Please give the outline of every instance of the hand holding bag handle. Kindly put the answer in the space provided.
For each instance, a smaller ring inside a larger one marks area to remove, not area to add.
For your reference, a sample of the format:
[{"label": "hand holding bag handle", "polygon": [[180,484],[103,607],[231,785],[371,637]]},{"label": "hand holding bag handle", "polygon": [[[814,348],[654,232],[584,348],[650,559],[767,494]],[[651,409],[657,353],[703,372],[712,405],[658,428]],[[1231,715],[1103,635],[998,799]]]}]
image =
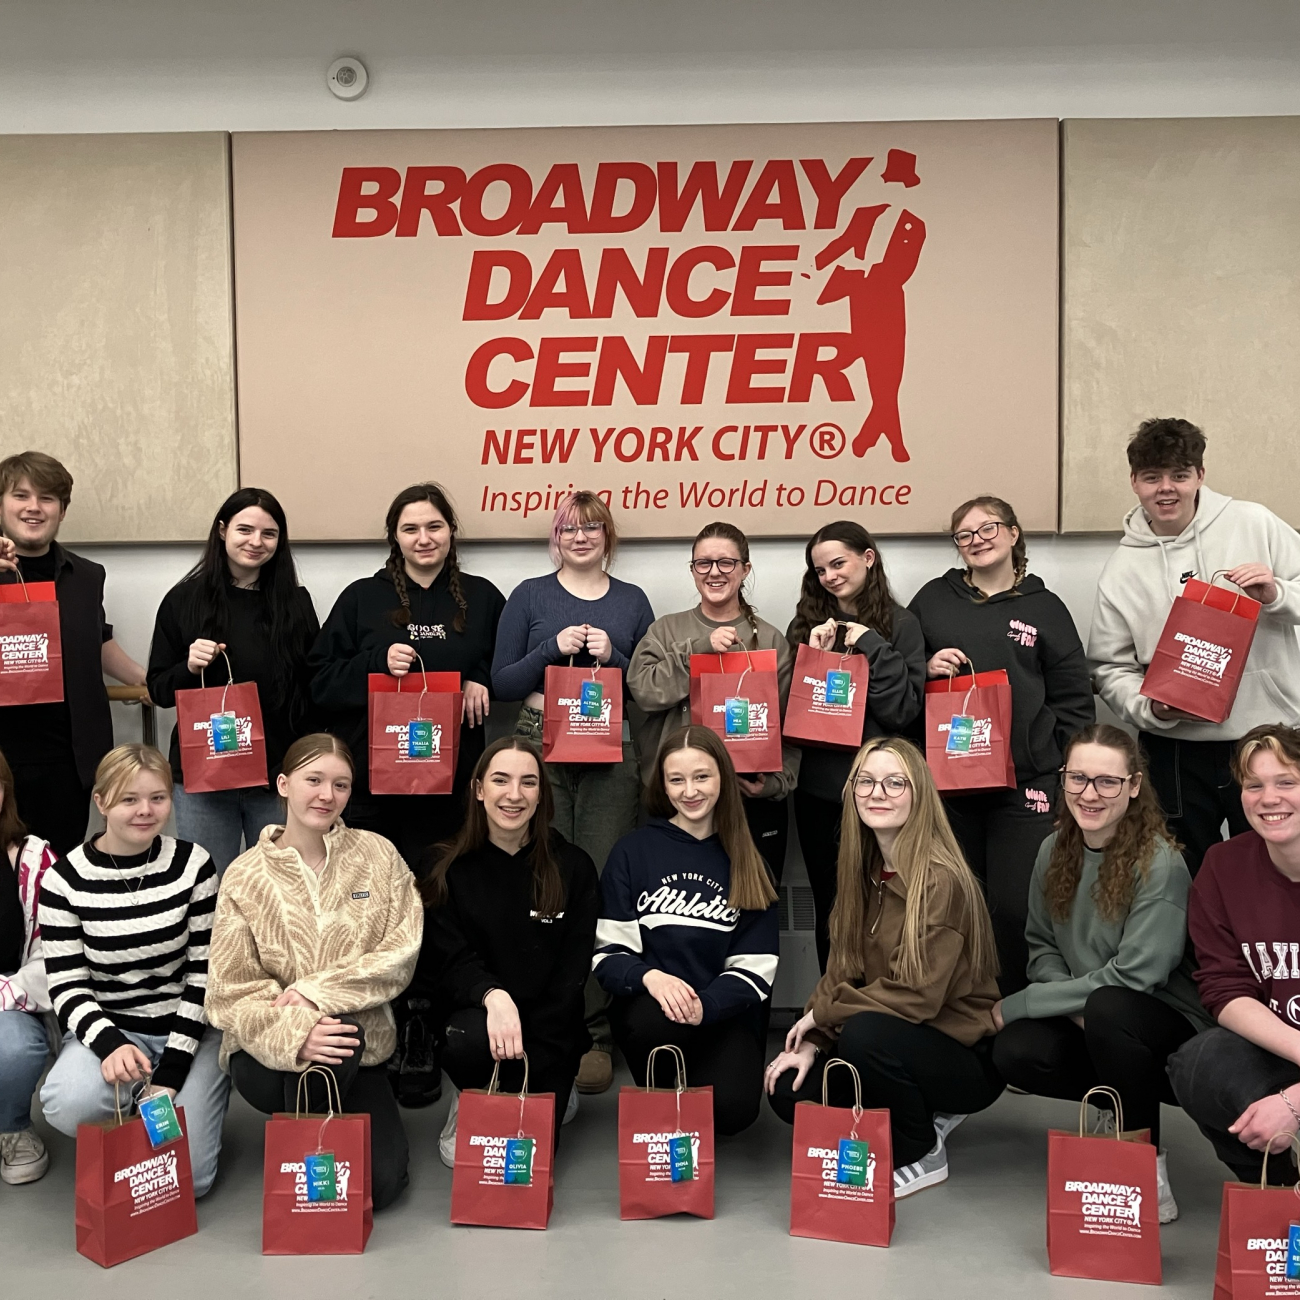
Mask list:
[{"label": "hand holding bag handle", "polygon": [[[521,1138],[525,1136],[523,1128],[524,1109],[528,1094],[527,1089],[529,1073],[529,1063],[526,1051],[522,1056],[524,1067],[523,1079],[519,1095],[520,1107],[517,1136]],[[494,1067],[487,1091],[489,1095],[498,1095],[499,1075],[501,1062],[498,1060],[494,1063]]]},{"label": "hand holding bag handle", "polygon": [[[1213,573],[1207,585],[1207,590],[1206,594],[1208,595],[1208,588],[1213,586],[1219,576],[1225,575],[1231,571],[1223,568]],[[1235,593],[1232,608],[1228,612],[1235,614],[1238,604],[1244,593],[1240,589]],[[1204,594],[1197,603],[1205,604]]]},{"label": "hand holding bag handle", "polygon": [[[966,716],[970,697],[976,686],[977,673],[972,660],[967,655],[966,662],[969,666],[972,679],[971,687],[966,692],[961,709],[961,715]],[[955,667],[948,672],[948,694],[953,690],[953,682],[958,674]]]},{"label": "hand holding bag handle", "polygon": [[[420,665],[422,688],[417,704],[416,721],[423,721],[422,710],[425,697],[428,693],[427,680],[427,672],[421,656],[418,652],[414,652],[416,658]],[[396,692],[400,694],[403,677],[397,677],[396,682]],[[409,673],[402,676],[410,676]]]},{"label": "hand holding bag handle", "polygon": [[[1269,1156],[1273,1153],[1273,1143],[1281,1138],[1287,1146],[1291,1147],[1295,1156],[1300,1160],[1300,1131],[1293,1133],[1280,1132],[1274,1135],[1267,1141],[1262,1161],[1260,1183],[1260,1191],[1265,1190],[1270,1186],[1266,1183]],[[1290,1188],[1300,1200],[1300,1182]],[[1300,1219],[1300,1210],[1296,1216]]]},{"label": "hand holding bag handle", "polygon": [[851,1140],[858,1141],[857,1126],[863,1115],[860,1074],[852,1063],[840,1058],[833,1057],[827,1062],[822,1079],[822,1107],[828,1106],[828,1076],[832,1067],[841,1066],[848,1069],[852,1077],[854,1090],[853,1121],[849,1136]]}]

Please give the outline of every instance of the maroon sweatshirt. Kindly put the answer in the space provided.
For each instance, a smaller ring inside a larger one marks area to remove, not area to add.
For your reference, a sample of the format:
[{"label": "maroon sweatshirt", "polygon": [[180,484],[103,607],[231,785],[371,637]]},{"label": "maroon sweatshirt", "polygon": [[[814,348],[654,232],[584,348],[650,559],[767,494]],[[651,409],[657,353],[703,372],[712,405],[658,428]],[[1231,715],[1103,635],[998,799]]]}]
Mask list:
[{"label": "maroon sweatshirt", "polygon": [[1189,931],[1199,963],[1196,977],[1202,1004],[1216,1020],[1225,1005],[1240,996],[1259,1000],[1293,1027],[1300,1028],[1300,883],[1288,881],[1271,862],[1263,839],[1252,830],[1209,848],[1192,886],[1188,915]]}]

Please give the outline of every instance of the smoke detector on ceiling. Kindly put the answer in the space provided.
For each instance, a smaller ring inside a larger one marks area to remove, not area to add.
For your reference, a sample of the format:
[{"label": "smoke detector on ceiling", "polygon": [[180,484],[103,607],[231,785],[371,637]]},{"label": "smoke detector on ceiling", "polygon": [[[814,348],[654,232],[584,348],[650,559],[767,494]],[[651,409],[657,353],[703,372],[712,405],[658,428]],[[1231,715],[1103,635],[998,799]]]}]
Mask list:
[{"label": "smoke detector on ceiling", "polygon": [[359,59],[350,56],[337,59],[330,66],[327,72],[327,86],[337,98],[344,100],[355,100],[365,92],[368,82],[367,69]]}]

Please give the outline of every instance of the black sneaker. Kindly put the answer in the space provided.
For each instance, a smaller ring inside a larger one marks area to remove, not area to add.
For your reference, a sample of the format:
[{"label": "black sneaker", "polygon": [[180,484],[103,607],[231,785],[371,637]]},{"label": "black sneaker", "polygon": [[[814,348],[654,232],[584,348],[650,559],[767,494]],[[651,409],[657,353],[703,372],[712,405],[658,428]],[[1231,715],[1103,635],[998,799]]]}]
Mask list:
[{"label": "black sneaker", "polygon": [[390,1064],[390,1077],[398,1104],[404,1108],[417,1109],[431,1105],[440,1099],[442,1090],[442,1073],[436,1038],[427,1020],[428,1003],[412,998],[409,1008],[409,1017],[402,1027],[398,1050]]}]

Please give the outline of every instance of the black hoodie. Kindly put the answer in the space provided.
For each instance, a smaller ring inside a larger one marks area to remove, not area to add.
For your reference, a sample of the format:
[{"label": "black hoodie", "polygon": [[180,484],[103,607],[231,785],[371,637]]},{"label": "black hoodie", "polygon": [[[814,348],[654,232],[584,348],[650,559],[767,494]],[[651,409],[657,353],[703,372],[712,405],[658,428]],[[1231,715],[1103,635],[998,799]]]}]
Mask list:
[{"label": "black hoodie", "polygon": [[1012,747],[1018,782],[1026,784],[1060,769],[1065,744],[1073,734],[1095,721],[1095,706],[1084,651],[1068,608],[1034,575],[1027,575],[1016,589],[982,599],[964,580],[964,570],[955,568],[923,586],[908,606],[921,622],[927,660],[943,648],[958,648],[971,660],[977,672],[1006,669],[1011,687],[1013,704]]},{"label": "black hoodie", "polygon": [[[491,689],[491,668],[497,627],[506,598],[487,579],[462,572],[459,579],[468,607],[465,632],[457,632],[452,624],[458,612],[445,567],[428,589],[408,580],[411,617],[408,627],[395,626],[391,615],[400,607],[395,587],[385,570],[350,584],[338,597],[309,656],[313,700],[327,713],[328,729],[349,744],[357,764],[357,784],[368,790],[368,674],[387,673],[387,651],[395,643],[411,644],[422,659],[426,672],[460,672],[463,681],[475,681]],[[472,765],[483,750],[484,727],[462,728],[458,771]]]}]

